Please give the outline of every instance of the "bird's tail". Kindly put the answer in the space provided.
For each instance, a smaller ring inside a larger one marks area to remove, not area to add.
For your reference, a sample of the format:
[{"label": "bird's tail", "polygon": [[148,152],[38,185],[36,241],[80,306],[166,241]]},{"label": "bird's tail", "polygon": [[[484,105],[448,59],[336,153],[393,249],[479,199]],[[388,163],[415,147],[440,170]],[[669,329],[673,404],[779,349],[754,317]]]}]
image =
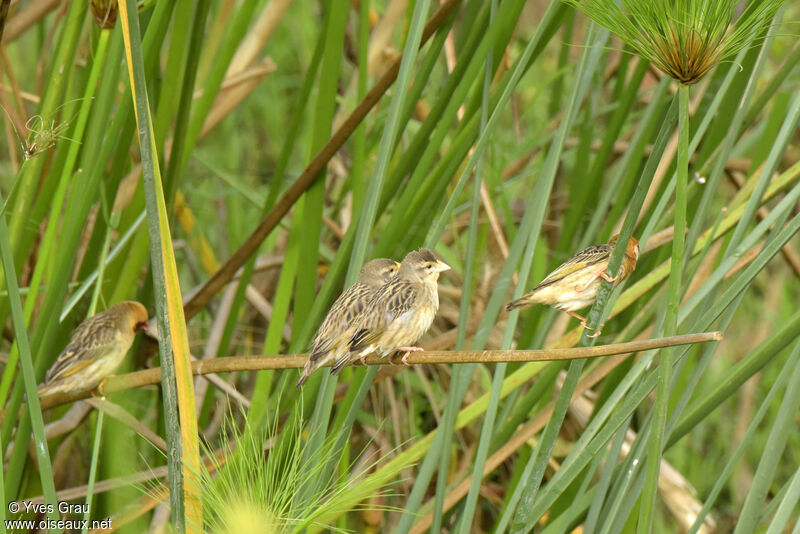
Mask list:
[{"label": "bird's tail", "polygon": [[295,385],[295,386],[299,390],[304,383],[311,375],[313,371],[307,363],[302,371],[300,376]]},{"label": "bird's tail", "polygon": [[332,374],[338,374],[341,370],[349,361],[349,357],[350,353],[347,349],[347,345],[342,346],[336,346],[326,352],[314,353],[311,354],[295,386],[299,389],[313,372],[331,362],[335,362],[331,370]]},{"label": "bird's tail", "polygon": [[507,311],[511,311],[515,309],[524,307],[528,307],[532,305],[540,303],[537,297],[536,293],[529,293],[509,303],[506,306]]},{"label": "bird's tail", "polygon": [[348,351],[342,356],[337,360],[331,368],[331,374],[338,375],[342,370],[350,361],[350,352]]},{"label": "bird's tail", "polygon": [[294,386],[299,389],[310,376],[316,370],[330,360],[330,353],[326,351],[312,351],[308,358],[299,378]]}]

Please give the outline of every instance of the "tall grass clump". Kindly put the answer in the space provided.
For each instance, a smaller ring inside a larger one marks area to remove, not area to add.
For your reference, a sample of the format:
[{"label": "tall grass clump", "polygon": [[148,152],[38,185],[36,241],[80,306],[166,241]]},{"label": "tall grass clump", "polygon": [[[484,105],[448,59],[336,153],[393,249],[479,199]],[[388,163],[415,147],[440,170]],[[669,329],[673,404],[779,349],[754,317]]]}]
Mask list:
[{"label": "tall grass clump", "polygon": [[[351,510],[358,510],[367,505],[359,503],[378,502],[392,491],[387,485],[366,476],[374,467],[374,445],[369,445],[354,465],[346,466],[331,477],[325,467],[338,459],[336,444],[340,434],[332,433],[326,438],[312,442],[302,437],[302,409],[298,403],[281,430],[278,426],[239,430],[230,422],[223,425],[224,431],[218,449],[206,451],[209,461],[198,477],[199,489],[206,510],[205,531],[214,534],[271,534],[326,531],[343,532],[347,530],[335,526],[334,519]],[[398,464],[395,476],[410,465]],[[312,492],[303,491],[309,487],[315,488]],[[314,451],[308,451],[313,442]]]}]

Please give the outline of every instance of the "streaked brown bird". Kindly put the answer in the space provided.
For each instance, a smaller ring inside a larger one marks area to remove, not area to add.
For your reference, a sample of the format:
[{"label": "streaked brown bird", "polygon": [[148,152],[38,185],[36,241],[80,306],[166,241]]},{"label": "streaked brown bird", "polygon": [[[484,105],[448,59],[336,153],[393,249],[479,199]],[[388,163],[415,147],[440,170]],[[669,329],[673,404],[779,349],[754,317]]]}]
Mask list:
[{"label": "streaked brown bird", "polygon": [[373,260],[365,264],[360,272],[358,280],[335,301],[319,328],[312,342],[310,355],[295,386],[299,388],[314,371],[328,363],[342,358],[348,351],[348,343],[353,332],[352,327],[356,318],[360,315],[376,291],[396,275],[400,264],[394,260],[382,258]]},{"label": "streaked brown bird", "polygon": [[[588,328],[587,319],[574,312],[586,307],[594,302],[601,284],[600,278],[613,283],[615,287],[629,276],[635,268],[639,254],[639,242],[633,237],[629,240],[622,263],[615,277],[609,276],[606,272],[610,257],[618,238],[616,233],[607,244],[591,246],[579,252],[557,268],[532,290],[518,299],[507,304],[507,311],[540,303],[557,308],[580,320],[583,327]],[[590,337],[596,337],[601,334],[598,328]]]},{"label": "streaked brown bird", "polygon": [[338,374],[346,364],[373,352],[385,357],[396,351],[406,351],[402,361],[406,363],[407,353],[424,350],[413,345],[430,327],[439,307],[438,288],[437,283],[440,273],[450,269],[448,265],[438,260],[430,250],[424,248],[410,253],[402,260],[397,276],[380,288],[356,321],[353,334],[349,342],[349,353],[341,357],[332,368],[331,373]]},{"label": "streaked brown bird", "polygon": [[75,329],[68,344],[47,373],[45,380],[38,388],[39,396],[61,392],[81,392],[93,389],[118,368],[132,344],[137,331],[147,329],[148,313],[144,306],[137,301],[123,301],[85,320]]}]

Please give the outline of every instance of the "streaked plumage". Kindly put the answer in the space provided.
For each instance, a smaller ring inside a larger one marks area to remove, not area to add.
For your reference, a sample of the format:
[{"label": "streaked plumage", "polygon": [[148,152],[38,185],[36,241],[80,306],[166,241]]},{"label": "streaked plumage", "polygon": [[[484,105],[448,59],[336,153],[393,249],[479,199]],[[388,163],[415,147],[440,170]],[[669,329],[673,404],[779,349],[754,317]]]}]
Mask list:
[{"label": "streaked plumage", "polygon": [[332,372],[336,374],[349,362],[373,352],[385,357],[397,350],[409,352],[423,349],[413,346],[429,328],[438,310],[439,305],[437,281],[440,273],[451,268],[446,264],[438,260],[430,250],[424,248],[417,251],[413,251],[406,256],[400,266],[397,276],[380,288],[356,321],[353,334],[349,342],[349,353],[341,357],[332,368]]},{"label": "streaked plumage", "polygon": [[[609,276],[606,272],[611,254],[618,238],[618,233],[607,244],[591,246],[581,251],[561,265],[551,273],[538,285],[533,290],[507,305],[508,311],[521,307],[526,307],[536,304],[545,304],[559,309],[580,320],[582,325],[587,328],[586,319],[574,312],[590,305],[594,302],[601,284],[600,277],[613,283],[615,287],[629,276],[635,268],[639,253],[639,243],[633,236],[628,243],[623,260],[616,277]],[[599,335],[601,331],[597,330],[592,337]]]},{"label": "streaked plumage", "polygon": [[377,290],[390,280],[397,272],[400,264],[394,260],[382,258],[373,260],[365,264],[360,273],[358,280],[335,301],[319,328],[312,342],[310,355],[295,386],[299,388],[315,370],[330,362],[336,361],[346,354],[348,350],[348,342],[353,332],[352,328],[354,321],[364,309]]},{"label": "streaked plumage", "polygon": [[79,392],[93,389],[105,378],[118,368],[132,344],[137,331],[146,329],[148,318],[147,311],[141,303],[134,301],[123,301],[87,319],[76,328],[68,344],[48,371],[44,382],[38,387],[39,396],[61,392]]}]

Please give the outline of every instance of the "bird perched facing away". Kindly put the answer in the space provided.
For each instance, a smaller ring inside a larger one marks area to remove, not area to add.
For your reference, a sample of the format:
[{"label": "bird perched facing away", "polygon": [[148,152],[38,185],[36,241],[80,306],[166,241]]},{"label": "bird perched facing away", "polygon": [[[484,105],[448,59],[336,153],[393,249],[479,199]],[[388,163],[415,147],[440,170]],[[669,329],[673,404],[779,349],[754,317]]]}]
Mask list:
[{"label": "bird perched facing away", "polygon": [[424,248],[408,253],[402,262],[397,275],[378,290],[356,322],[353,334],[349,342],[349,353],[342,356],[331,369],[335,375],[348,363],[357,358],[362,358],[373,351],[382,356],[386,356],[398,350],[407,352],[403,358],[404,364],[409,352],[424,350],[413,345],[429,328],[438,310],[439,304],[437,281],[440,273],[450,269],[448,265],[438,260],[430,250]]},{"label": "bird perched facing away", "polygon": [[397,273],[400,263],[390,259],[383,258],[373,260],[365,264],[360,272],[358,280],[335,301],[319,328],[312,342],[310,355],[295,386],[299,388],[315,370],[330,362],[338,360],[348,352],[348,342],[353,332],[352,327],[355,320],[364,309],[377,290],[390,280]]},{"label": "bird perched facing away", "polygon": [[[632,236],[627,245],[622,263],[615,277],[609,276],[606,272],[610,257],[618,238],[618,234],[613,236],[607,244],[591,246],[581,251],[561,265],[531,291],[506,305],[509,311],[521,307],[526,307],[536,304],[545,304],[559,309],[580,320],[583,327],[587,328],[587,319],[574,312],[591,305],[596,297],[601,283],[600,278],[613,283],[615,287],[629,276],[635,268],[639,254],[639,242]],[[601,334],[599,328],[589,337],[596,337]]]},{"label": "bird perched facing away", "polygon": [[105,378],[118,368],[132,344],[137,331],[147,329],[148,313],[141,303],[134,301],[123,301],[85,320],[75,329],[68,344],[47,373],[45,380],[38,388],[39,396],[61,392],[80,392],[93,389]]}]

